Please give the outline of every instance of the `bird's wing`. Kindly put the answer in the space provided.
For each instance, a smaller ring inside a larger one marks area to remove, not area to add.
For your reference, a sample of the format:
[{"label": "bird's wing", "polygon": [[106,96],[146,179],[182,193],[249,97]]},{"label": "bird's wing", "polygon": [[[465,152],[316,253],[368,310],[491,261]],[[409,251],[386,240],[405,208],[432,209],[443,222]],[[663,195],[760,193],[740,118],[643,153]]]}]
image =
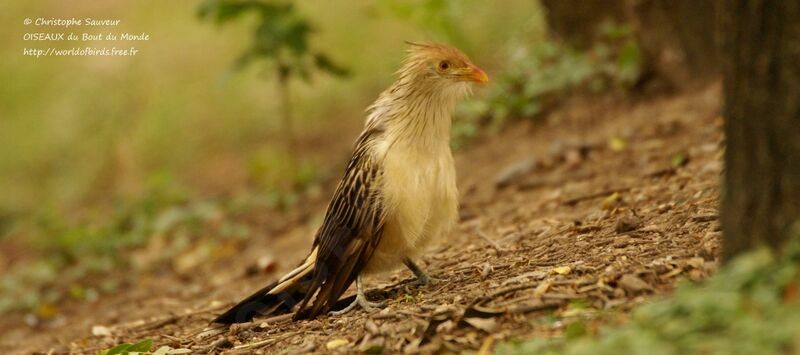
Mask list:
[{"label": "bird's wing", "polygon": [[318,250],[310,288],[300,306],[295,318],[315,317],[320,313],[329,311],[341,295],[352,283],[370,259],[380,240],[383,230],[385,211],[381,189],[383,176],[382,165],[372,148],[382,131],[378,129],[371,129],[366,131],[359,137],[352,157],[328,207],[323,224],[316,234],[314,246]]}]

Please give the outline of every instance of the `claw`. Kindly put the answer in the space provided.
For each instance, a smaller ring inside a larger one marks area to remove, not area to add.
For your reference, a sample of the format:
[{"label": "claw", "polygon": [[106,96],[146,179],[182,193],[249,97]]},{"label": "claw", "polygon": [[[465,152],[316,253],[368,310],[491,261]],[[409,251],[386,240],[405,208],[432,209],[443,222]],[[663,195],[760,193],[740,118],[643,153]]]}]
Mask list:
[{"label": "claw", "polygon": [[437,278],[433,278],[427,275],[422,276],[424,277],[418,277],[413,281],[409,285],[415,286],[419,286],[434,285],[438,284],[441,280]]},{"label": "claw", "polygon": [[417,265],[409,258],[404,259],[404,263],[414,274],[417,279],[410,284],[415,285],[420,285],[418,286],[433,284],[437,284],[438,280],[430,277]]},{"label": "claw", "polygon": [[378,302],[372,302],[368,300],[364,292],[363,287],[361,276],[358,276],[356,280],[357,288],[357,292],[356,299],[349,305],[343,309],[338,311],[334,311],[328,312],[332,315],[342,315],[354,310],[357,305],[366,311],[371,312],[381,308],[385,307],[387,303],[386,301]]}]

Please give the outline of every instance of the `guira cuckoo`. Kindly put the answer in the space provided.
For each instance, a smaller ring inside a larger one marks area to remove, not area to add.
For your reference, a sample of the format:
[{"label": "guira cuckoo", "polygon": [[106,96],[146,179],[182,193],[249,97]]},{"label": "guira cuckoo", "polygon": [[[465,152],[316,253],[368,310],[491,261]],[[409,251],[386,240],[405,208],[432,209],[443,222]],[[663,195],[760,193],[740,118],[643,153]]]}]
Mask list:
[{"label": "guira cuckoo", "polygon": [[489,80],[486,74],[457,49],[440,44],[410,43],[410,48],[394,83],[368,108],[365,126],[357,141],[351,158],[328,206],[322,225],[318,230],[310,253],[300,265],[274,283],[261,289],[216,318],[214,322],[228,324],[250,321],[255,315],[269,315],[295,311],[294,319],[312,318],[331,311],[341,296],[355,280],[357,288],[356,298],[345,312],[358,305],[369,311],[379,305],[368,300],[364,293],[362,276],[389,270],[403,264],[410,268],[422,284],[430,279],[413,261],[430,241],[446,235],[457,220],[457,193],[455,168],[450,146],[451,121],[456,102],[470,92],[472,83],[485,83]]}]

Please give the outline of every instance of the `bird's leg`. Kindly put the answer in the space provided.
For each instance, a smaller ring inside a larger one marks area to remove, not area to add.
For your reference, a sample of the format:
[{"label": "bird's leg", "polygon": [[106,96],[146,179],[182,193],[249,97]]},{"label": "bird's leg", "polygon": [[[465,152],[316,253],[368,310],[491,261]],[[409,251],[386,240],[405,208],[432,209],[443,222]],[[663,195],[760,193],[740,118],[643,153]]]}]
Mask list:
[{"label": "bird's leg", "polygon": [[372,302],[368,300],[364,292],[363,285],[362,277],[359,275],[356,280],[357,291],[356,298],[352,303],[343,309],[339,311],[333,311],[329,313],[336,315],[341,315],[349,312],[354,309],[357,305],[366,311],[369,312],[373,311],[379,308],[383,308],[386,304],[386,301],[380,302]]},{"label": "bird's leg", "polygon": [[425,285],[435,283],[435,279],[433,279],[426,274],[414,261],[409,258],[404,258],[403,262],[414,274],[416,278],[415,284],[420,285]]}]

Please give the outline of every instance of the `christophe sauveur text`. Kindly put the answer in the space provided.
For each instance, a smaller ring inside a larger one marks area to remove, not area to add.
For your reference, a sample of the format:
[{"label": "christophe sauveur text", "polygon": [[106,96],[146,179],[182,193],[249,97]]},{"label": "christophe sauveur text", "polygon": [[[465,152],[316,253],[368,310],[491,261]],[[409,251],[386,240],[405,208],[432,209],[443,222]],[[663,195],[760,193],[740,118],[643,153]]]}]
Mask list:
[{"label": "christophe sauveur text", "polygon": [[32,24],[35,26],[55,26],[68,28],[74,26],[116,26],[120,24],[122,20],[116,19],[102,19],[84,18],[80,19],[76,18],[47,18],[39,17],[27,24]]}]

